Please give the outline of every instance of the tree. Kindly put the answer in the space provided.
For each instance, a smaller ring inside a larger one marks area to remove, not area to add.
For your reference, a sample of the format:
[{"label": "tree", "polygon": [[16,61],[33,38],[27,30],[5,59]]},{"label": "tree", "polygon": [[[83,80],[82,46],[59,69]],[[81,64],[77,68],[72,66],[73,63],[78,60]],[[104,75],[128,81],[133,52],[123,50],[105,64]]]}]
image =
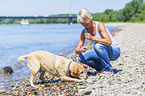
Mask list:
[{"label": "tree", "polygon": [[91,16],[93,16],[93,20],[97,21],[101,21],[101,16],[104,14],[102,13],[96,13]]},{"label": "tree", "polygon": [[3,19],[2,23],[3,22],[5,24],[13,24],[14,20],[15,19]]},{"label": "tree", "polygon": [[108,15],[109,15],[109,13],[113,11],[112,9],[106,9],[104,13]]},{"label": "tree", "polygon": [[132,16],[137,13],[141,13],[141,6],[138,0],[134,0],[132,1],[127,4],[126,5],[123,11],[123,14],[125,17],[124,21],[127,22],[125,21],[129,21]]},{"label": "tree", "polygon": [[124,9],[120,9],[116,14],[116,16],[117,20],[123,22],[125,20],[125,16],[123,14]]},{"label": "tree", "polygon": [[106,14],[105,14],[101,16],[101,21],[104,22],[109,22],[110,20],[109,21],[109,16]]},{"label": "tree", "polygon": [[145,3],[143,3],[142,6],[141,13],[144,14],[145,14]]},{"label": "tree", "polygon": [[118,21],[116,17],[117,11],[113,11],[109,13],[109,20],[114,22]]},{"label": "tree", "polygon": [[141,7],[142,5],[144,1],[145,0],[137,0],[139,3]]},{"label": "tree", "polygon": [[135,22],[144,21],[142,20],[141,19],[141,14],[140,14],[136,13],[138,14],[133,15],[130,20],[131,22]]}]

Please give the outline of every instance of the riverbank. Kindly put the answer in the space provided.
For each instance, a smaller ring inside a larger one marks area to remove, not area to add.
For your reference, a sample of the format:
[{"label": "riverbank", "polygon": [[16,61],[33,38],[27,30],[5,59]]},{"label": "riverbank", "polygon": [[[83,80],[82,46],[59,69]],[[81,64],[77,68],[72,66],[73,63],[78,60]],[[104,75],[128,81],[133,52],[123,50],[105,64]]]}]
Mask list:
[{"label": "riverbank", "polygon": [[[29,83],[29,78],[27,78],[19,84],[16,84],[12,86],[6,87],[6,89],[1,90],[0,94],[5,95],[46,95],[44,96],[53,95],[93,95],[91,96],[98,95],[105,95],[103,96],[109,95],[107,96],[114,95],[118,95],[122,96],[127,95],[141,95],[141,96],[145,95],[145,81],[144,83],[145,77],[145,62],[144,58],[145,58],[144,54],[145,50],[145,39],[144,41],[145,34],[144,29],[145,31],[145,24],[133,23],[107,23],[106,26],[121,26],[121,30],[116,34],[113,36],[115,40],[119,43],[122,53],[119,59],[113,62],[111,62],[113,66],[113,68],[119,70],[123,70],[115,74],[110,73],[104,74],[99,74],[95,76],[91,76],[86,80],[90,83],[83,84],[85,83],[65,82],[60,81],[56,76],[53,81],[42,84],[37,75],[35,80],[36,84],[40,87],[38,89],[34,88],[31,87]],[[86,70],[84,71],[93,71],[95,70],[85,65],[84,66]],[[75,54],[70,57],[70,58],[77,62],[77,55]],[[45,78],[46,80],[49,78],[46,74]],[[89,42],[87,46],[92,45]]]},{"label": "riverbank", "polygon": [[79,95],[85,94],[89,92],[89,95],[93,96],[95,95],[100,96],[144,96],[145,94],[145,54],[144,56],[145,52],[145,24],[135,23],[109,23],[105,25],[108,26],[121,26],[121,28],[122,30],[116,34],[115,33],[114,39],[119,43],[121,50],[121,55],[119,59],[113,62],[111,62],[113,66],[113,68],[119,70],[123,70],[115,74],[110,74],[112,73],[105,74],[101,74],[94,77],[89,77],[89,79],[93,81],[93,84],[87,84],[89,85],[85,88],[78,91]]}]

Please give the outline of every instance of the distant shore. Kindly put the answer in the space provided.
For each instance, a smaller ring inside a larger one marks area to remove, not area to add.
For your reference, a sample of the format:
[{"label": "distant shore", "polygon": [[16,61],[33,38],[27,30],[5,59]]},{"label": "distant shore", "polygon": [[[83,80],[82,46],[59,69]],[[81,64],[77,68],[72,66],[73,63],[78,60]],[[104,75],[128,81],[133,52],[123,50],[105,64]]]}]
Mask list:
[{"label": "distant shore", "polygon": [[[96,95],[98,96],[102,95],[107,96],[113,95],[122,96],[129,95],[134,96],[132,95],[139,96],[137,95],[144,96],[145,94],[145,54],[145,30],[145,24],[135,23],[105,23],[106,26],[120,26],[120,30],[116,30],[115,35],[113,35],[114,39],[119,43],[121,50],[121,55],[117,61],[111,62],[114,69],[121,70],[123,70],[115,74],[111,73],[103,74],[98,74],[95,76],[91,76],[86,80],[90,83],[83,84],[85,83],[65,82],[58,80],[58,78],[54,78],[54,81],[42,84],[41,83],[38,76],[36,76],[36,78],[34,82],[36,82],[36,84],[40,86],[38,89],[34,88],[31,87],[29,83],[29,78],[27,78],[19,84],[14,84],[16,85],[6,87],[6,89],[0,90],[0,94],[5,95],[56,95],[79,95],[77,96],[84,95],[88,95],[92,96]],[[85,65],[84,66],[86,70],[84,71],[93,71],[95,70]],[[77,62],[77,55],[73,54],[70,58]],[[89,43],[85,46],[88,46],[91,50],[91,43]],[[45,76],[46,80],[48,79],[48,76]]]}]

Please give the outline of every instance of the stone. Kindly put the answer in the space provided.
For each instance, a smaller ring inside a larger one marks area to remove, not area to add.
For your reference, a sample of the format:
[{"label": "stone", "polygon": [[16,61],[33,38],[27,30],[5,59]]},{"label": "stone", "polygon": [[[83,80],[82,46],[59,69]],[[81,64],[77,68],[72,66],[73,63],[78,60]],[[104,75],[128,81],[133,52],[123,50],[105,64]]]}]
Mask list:
[{"label": "stone", "polygon": [[79,95],[90,95],[92,93],[92,89],[91,89],[85,88],[87,89],[82,89],[78,91]]}]

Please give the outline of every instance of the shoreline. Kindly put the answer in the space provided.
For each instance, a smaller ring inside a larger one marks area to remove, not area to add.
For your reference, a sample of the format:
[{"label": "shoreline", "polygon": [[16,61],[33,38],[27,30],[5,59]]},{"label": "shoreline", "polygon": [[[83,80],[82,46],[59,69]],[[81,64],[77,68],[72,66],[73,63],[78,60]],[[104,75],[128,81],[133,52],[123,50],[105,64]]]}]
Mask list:
[{"label": "shoreline", "polygon": [[[91,76],[86,80],[91,83],[83,84],[84,83],[66,82],[58,81],[57,82],[58,78],[54,78],[55,81],[42,84],[41,83],[37,74],[35,82],[41,87],[37,88],[39,89],[33,88],[29,85],[29,78],[27,78],[23,81],[21,83],[6,87],[7,88],[2,90],[1,89],[0,94],[5,95],[56,95],[93,95],[121,95],[145,95],[145,92],[141,92],[145,90],[145,84],[144,79],[145,81],[145,75],[142,73],[145,73],[144,69],[142,68],[145,68],[144,52],[145,52],[145,41],[143,36],[145,36],[144,28],[145,24],[135,23],[105,23],[106,26],[121,26],[118,31],[120,31],[116,33],[112,32],[116,34],[113,37],[119,44],[121,48],[122,53],[119,59],[115,61],[111,62],[113,66],[113,68],[117,69],[121,69],[124,71],[119,72],[116,74],[110,74],[112,73],[104,74],[100,74],[95,76]],[[73,54],[70,58],[77,62],[77,58],[76,54]],[[87,72],[88,71],[93,71],[95,70],[85,65],[84,66]],[[47,80],[48,78],[46,75],[45,79]],[[138,35],[136,31],[140,33]],[[134,38],[134,37],[138,37],[139,38]],[[90,45],[90,43],[87,44]]]},{"label": "shoreline", "polygon": [[116,74],[111,74],[111,73],[96,75],[99,77],[92,77],[88,78],[91,82],[92,80],[94,84],[87,84],[89,85],[85,88],[78,91],[79,95],[86,94],[87,92],[91,92],[88,94],[92,96],[96,95],[111,96],[109,95],[121,96],[144,96],[145,94],[145,55],[144,57],[145,51],[145,38],[144,40],[145,32],[145,24],[141,23],[108,23],[105,25],[110,26],[121,26],[121,28],[122,30],[116,34],[115,35],[113,38],[118,42],[121,49],[121,56],[115,61],[111,62],[113,69],[122,70]]},{"label": "shoreline", "polygon": [[[61,52],[59,55],[65,56],[64,57],[71,59],[75,61],[78,62],[77,57],[78,57],[77,54],[75,54],[75,51],[73,51],[66,54],[62,54]],[[5,93],[6,91],[8,91],[7,89],[10,89],[8,87],[10,87],[10,88],[18,84],[15,84],[11,86],[6,87],[6,89],[2,89],[2,91],[0,91],[0,93]],[[90,44],[93,44],[91,42],[88,42],[84,44],[85,46],[89,46]],[[29,79],[29,77],[26,78],[26,79],[24,79],[22,82],[24,81],[29,83],[27,80]],[[115,30],[117,30],[118,31],[119,28],[115,28]],[[115,33],[116,31],[115,32],[114,31],[110,34]],[[92,46],[91,47],[88,47],[90,50]],[[37,76],[37,77],[39,77]],[[92,69],[93,70],[93,69]],[[38,79],[38,78],[37,79]],[[21,83],[21,82],[20,83]],[[10,91],[10,90],[9,91]]]},{"label": "shoreline", "polygon": [[[23,80],[28,77],[30,77],[30,71],[26,63],[25,63],[23,67],[23,65],[18,63],[17,61],[17,58],[12,60],[15,60],[14,62],[12,61],[13,63],[14,64],[9,64],[9,61],[8,63],[9,65],[2,64],[3,67],[0,68],[1,81],[2,83],[0,85],[0,90],[3,89],[4,89],[8,86],[10,86],[18,83],[22,81],[21,79],[23,78]],[[76,52],[72,52],[74,51],[76,46],[77,46],[77,42],[73,44],[71,45],[73,46],[64,47],[64,50],[59,53],[59,51],[54,53],[57,53],[57,55],[63,55],[65,57],[69,58]],[[13,71],[14,69],[14,74],[13,72],[12,76],[5,76],[5,74],[3,74],[3,69],[5,66],[9,66],[12,67]],[[18,75],[21,74],[21,75],[24,74],[22,77]],[[69,57],[68,55],[66,56],[67,53],[69,53]],[[72,27],[68,25],[66,25],[69,27]],[[80,34],[80,32],[76,33],[79,34]],[[82,27],[80,24],[78,25]],[[31,26],[30,24],[29,29]],[[4,83],[6,81],[8,82]],[[75,24],[74,26],[76,26]],[[22,70],[22,74],[21,72]],[[26,72],[23,72],[24,71]],[[13,78],[15,79],[12,79]]]}]

